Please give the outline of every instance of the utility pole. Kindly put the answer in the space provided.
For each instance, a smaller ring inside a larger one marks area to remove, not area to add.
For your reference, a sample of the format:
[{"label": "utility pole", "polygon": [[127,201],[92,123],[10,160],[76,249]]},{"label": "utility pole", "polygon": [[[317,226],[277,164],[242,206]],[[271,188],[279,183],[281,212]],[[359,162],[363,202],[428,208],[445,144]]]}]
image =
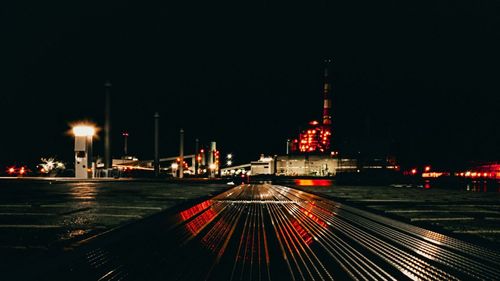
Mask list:
[{"label": "utility pole", "polygon": [[179,178],[183,178],[183,174],[184,154],[184,131],[181,127],[180,132],[180,144],[179,153],[180,157],[179,172]]},{"label": "utility pole", "polygon": [[194,174],[197,175],[198,175],[199,161],[198,162],[199,150],[199,140],[200,139],[196,138],[195,143],[195,151],[194,155],[195,159],[194,164]]},{"label": "utility pole", "polygon": [[159,177],[160,170],[159,157],[159,119],[160,115],[157,111],[154,115],[154,171],[155,177]]},{"label": "utility pole", "polygon": [[122,135],[124,138],[124,156],[127,156],[128,154],[128,141],[129,133],[127,132],[123,132]]},{"label": "utility pole", "polygon": [[105,85],[105,122],[104,129],[105,137],[104,141],[105,149],[104,158],[105,169],[107,169],[111,168],[111,153],[110,149],[111,145],[110,135],[111,123],[110,119],[111,111],[111,94],[110,92],[112,84],[108,81],[106,81],[104,87]]}]

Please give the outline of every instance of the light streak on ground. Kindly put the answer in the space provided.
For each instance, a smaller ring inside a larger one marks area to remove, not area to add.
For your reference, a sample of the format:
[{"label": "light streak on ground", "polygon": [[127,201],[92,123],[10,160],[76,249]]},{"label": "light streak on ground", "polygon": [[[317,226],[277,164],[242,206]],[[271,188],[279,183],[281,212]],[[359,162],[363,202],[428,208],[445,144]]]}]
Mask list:
[{"label": "light streak on ground", "polygon": [[[93,264],[97,260],[102,264],[104,253],[114,257],[98,276],[108,281],[106,274],[120,274],[124,280],[331,280],[400,280],[409,279],[432,280],[469,280],[473,279],[496,280],[500,274],[500,253],[441,234],[339,203],[305,192],[281,186],[265,185],[246,185],[235,187],[210,199],[183,209],[165,220],[166,229],[158,229],[148,242],[136,245],[128,244],[127,254],[131,250],[135,255],[119,258],[124,241],[106,249],[98,249],[98,260],[94,251],[91,255]],[[72,268],[85,268],[80,263]],[[71,272],[70,277],[79,273]]]}]

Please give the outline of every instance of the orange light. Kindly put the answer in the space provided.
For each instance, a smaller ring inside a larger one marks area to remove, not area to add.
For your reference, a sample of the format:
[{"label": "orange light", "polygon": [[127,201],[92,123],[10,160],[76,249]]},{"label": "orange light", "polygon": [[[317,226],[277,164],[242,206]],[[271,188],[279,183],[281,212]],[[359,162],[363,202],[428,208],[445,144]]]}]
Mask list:
[{"label": "orange light", "polygon": [[12,167],[8,169],[8,172],[11,174],[15,172],[15,168],[12,168]]},{"label": "orange light", "polygon": [[295,182],[296,185],[303,186],[329,186],[332,184],[331,180],[317,179],[319,180],[303,179],[296,179]]},{"label": "orange light", "polygon": [[426,172],[430,171],[431,167],[430,166],[426,166],[425,169]]}]

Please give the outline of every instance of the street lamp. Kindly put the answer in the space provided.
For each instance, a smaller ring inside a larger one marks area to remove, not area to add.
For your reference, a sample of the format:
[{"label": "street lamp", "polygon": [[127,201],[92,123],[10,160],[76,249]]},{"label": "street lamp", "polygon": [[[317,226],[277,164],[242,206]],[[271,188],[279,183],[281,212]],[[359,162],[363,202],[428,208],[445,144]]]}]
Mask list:
[{"label": "street lamp", "polygon": [[75,136],[75,144],[74,148],[75,154],[75,177],[78,178],[85,179],[92,178],[93,163],[92,160],[92,138],[96,131],[94,126],[88,125],[77,125],[72,128],[73,135]]}]

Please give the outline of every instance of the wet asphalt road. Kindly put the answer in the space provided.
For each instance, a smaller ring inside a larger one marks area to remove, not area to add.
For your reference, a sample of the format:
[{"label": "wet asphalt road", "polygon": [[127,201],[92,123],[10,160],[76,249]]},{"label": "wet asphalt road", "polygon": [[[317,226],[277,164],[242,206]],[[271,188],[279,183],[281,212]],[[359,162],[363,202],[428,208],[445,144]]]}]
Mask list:
[{"label": "wet asphalt road", "polygon": [[66,252],[80,241],[91,238],[118,227],[146,218],[151,215],[203,196],[212,196],[226,190],[229,186],[222,184],[183,184],[155,182],[118,181],[114,182],[57,182],[52,184],[43,181],[35,182],[24,180],[0,180],[0,280],[8,280],[30,269],[32,265],[48,259],[60,256],[66,256]]},{"label": "wet asphalt road", "polygon": [[500,185],[494,184],[487,186],[482,183],[472,184],[470,188],[465,186],[456,186],[452,188],[443,188],[442,186],[418,187],[372,186],[295,186],[295,188],[329,198],[335,201],[344,202],[349,205],[359,207],[365,210],[387,216],[425,228],[452,235],[463,240],[479,243],[488,248],[500,249]]},{"label": "wet asphalt road", "polygon": [[418,227],[335,202],[306,192],[275,185],[246,185],[233,188],[209,199],[178,208],[175,212],[161,213],[121,231],[97,238],[85,244],[62,260],[55,260],[38,272],[35,279],[60,280],[343,280],[350,279],[391,280],[419,279],[424,280],[497,280],[500,275],[500,256],[498,252]]}]

